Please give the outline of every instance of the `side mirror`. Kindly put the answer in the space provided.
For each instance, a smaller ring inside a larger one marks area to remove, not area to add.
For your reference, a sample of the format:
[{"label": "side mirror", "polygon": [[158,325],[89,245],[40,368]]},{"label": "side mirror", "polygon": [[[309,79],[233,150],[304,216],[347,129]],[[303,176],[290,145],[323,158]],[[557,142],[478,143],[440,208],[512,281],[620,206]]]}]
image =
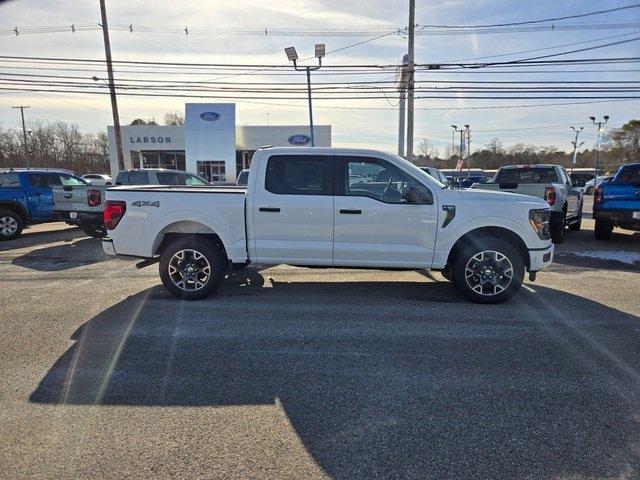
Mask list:
[{"label": "side mirror", "polygon": [[425,187],[421,186],[414,186],[409,188],[405,195],[405,202],[408,204],[431,205],[433,204],[433,195],[429,189]]}]

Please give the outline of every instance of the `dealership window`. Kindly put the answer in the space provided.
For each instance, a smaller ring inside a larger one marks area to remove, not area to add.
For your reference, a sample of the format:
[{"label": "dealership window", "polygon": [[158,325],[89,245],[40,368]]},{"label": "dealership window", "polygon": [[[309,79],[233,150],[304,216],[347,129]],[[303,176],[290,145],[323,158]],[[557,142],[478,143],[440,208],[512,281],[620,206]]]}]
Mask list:
[{"label": "dealership window", "polygon": [[256,150],[236,150],[236,170],[238,173],[245,169],[248,169],[250,166],[252,157]]},{"label": "dealership window", "polygon": [[142,162],[141,168],[161,168],[179,170],[185,170],[185,151],[141,151],[140,155]]},{"label": "dealership window", "polygon": [[224,183],[226,180],[225,165],[225,161],[197,161],[197,174],[209,182],[214,183]]}]

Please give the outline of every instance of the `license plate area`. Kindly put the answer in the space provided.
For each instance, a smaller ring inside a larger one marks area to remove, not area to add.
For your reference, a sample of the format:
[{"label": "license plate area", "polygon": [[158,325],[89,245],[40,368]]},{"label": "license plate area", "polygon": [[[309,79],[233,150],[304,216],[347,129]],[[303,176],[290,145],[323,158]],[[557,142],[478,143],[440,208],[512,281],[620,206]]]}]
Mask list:
[{"label": "license plate area", "polygon": [[77,219],[77,214],[78,216],[77,212],[69,212],[69,218],[72,219]]},{"label": "license plate area", "polygon": [[632,218],[638,220],[640,220],[640,211],[636,211],[632,212]]}]

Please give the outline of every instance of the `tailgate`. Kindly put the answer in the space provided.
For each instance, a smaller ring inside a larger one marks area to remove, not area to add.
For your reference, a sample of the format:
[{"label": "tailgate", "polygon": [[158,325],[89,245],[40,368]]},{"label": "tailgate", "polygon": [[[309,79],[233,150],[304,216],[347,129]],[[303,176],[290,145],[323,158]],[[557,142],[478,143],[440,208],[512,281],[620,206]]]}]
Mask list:
[{"label": "tailgate", "polygon": [[[55,212],[93,212],[97,213],[103,211],[104,190],[96,186],[80,185],[72,186],[57,186],[52,189],[53,201],[53,208]],[[88,190],[98,191],[100,203],[94,206],[89,206],[88,201]]]},{"label": "tailgate", "polygon": [[607,183],[602,185],[602,208],[620,210],[627,210],[640,211],[640,186],[636,186],[632,184],[625,184]]},{"label": "tailgate", "polygon": [[522,195],[526,195],[544,199],[545,195],[545,185],[541,184],[515,184],[513,183],[509,184],[487,183],[485,184],[479,184],[474,188],[480,189],[498,191],[517,193]]}]

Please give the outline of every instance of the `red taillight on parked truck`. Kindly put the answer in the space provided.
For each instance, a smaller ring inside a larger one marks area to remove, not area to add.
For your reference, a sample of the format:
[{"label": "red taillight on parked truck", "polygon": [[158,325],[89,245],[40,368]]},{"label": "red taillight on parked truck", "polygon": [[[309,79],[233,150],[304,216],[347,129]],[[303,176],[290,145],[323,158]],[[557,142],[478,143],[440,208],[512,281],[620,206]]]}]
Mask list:
[{"label": "red taillight on parked truck", "polygon": [[101,194],[100,190],[92,189],[88,189],[87,192],[87,202],[88,206],[92,207],[99,206],[101,203]]},{"label": "red taillight on parked truck", "polygon": [[555,205],[556,197],[556,191],[554,187],[546,187],[545,190],[544,198],[547,203],[551,206]]},{"label": "red taillight on parked truck", "polygon": [[105,205],[105,209],[103,213],[104,223],[107,229],[111,230],[115,229],[121,219],[124,215],[126,211],[126,203],[123,201],[107,201]]},{"label": "red taillight on parked truck", "polygon": [[602,188],[603,187],[599,186],[595,189],[594,194],[594,204],[598,204],[602,202],[602,196],[603,198],[602,192]]}]

